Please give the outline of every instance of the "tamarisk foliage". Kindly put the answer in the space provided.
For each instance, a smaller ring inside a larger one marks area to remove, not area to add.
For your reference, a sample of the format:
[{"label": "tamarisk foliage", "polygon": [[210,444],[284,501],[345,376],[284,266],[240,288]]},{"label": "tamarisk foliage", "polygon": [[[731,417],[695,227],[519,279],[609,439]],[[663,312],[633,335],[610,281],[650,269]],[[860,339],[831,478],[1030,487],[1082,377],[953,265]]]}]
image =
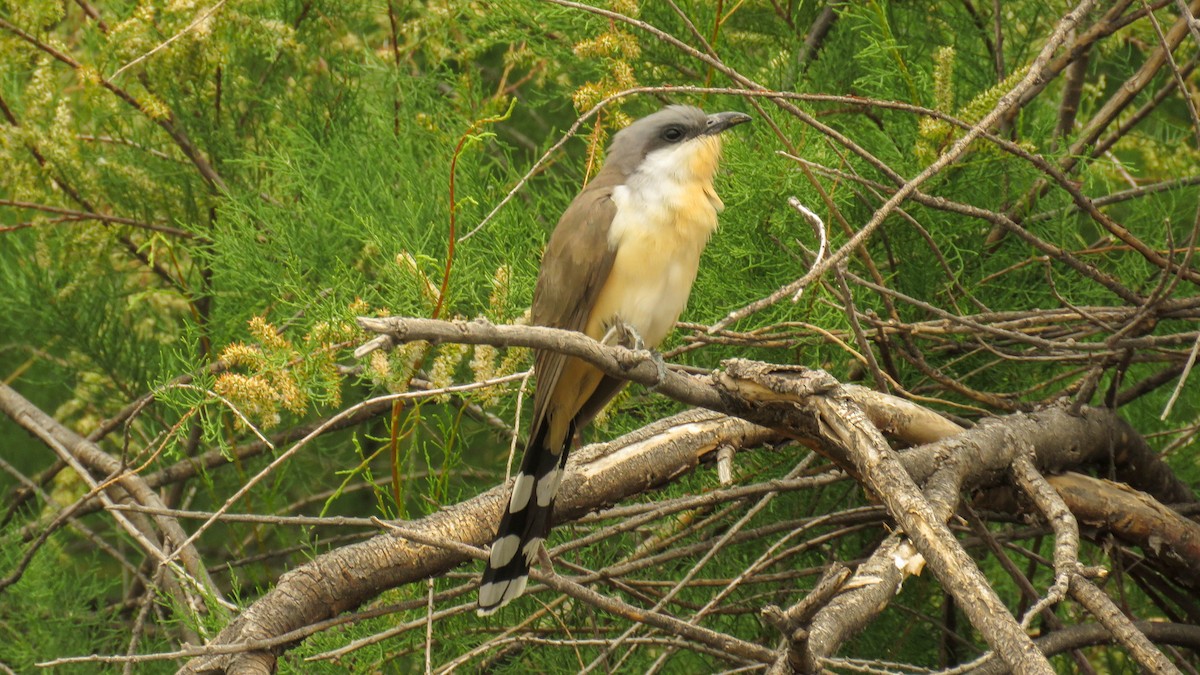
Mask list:
[{"label": "tamarisk foliage", "polygon": [[[1172,672],[1200,653],[1197,357],[1200,352],[1200,177],[1199,2],[669,2],[540,0],[415,2],[9,0],[0,7],[0,671],[91,672],[448,672],[457,668],[503,672],[917,671]],[[728,209],[705,255],[685,320],[664,346],[665,377],[648,354],[524,325],[548,230],[600,163],[607,138],[628,121],[670,102],[752,113],[758,121],[726,145],[720,191]],[[526,425],[533,349],[560,349],[635,382],[589,430],[565,480],[547,567],[534,570],[529,596],[487,620],[472,612],[480,563],[505,494],[506,467]]]}]

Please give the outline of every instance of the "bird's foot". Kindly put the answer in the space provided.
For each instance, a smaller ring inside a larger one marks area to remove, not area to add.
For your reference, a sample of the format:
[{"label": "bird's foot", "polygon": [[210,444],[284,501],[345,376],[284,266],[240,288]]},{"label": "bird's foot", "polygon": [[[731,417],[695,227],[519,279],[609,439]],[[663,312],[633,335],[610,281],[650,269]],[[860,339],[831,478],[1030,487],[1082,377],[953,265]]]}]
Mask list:
[{"label": "bird's foot", "polygon": [[617,318],[607,331],[601,342],[607,345],[618,345],[633,351],[648,353],[651,361],[655,364],[657,371],[657,377],[655,383],[646,387],[650,392],[655,390],[666,380],[667,366],[661,354],[657,350],[647,348],[644,340],[636,329],[631,325]]},{"label": "bird's foot", "polygon": [[618,318],[617,318],[609,328],[601,342],[606,345],[618,345],[633,350],[641,350],[645,349],[645,343],[639,332],[631,325]]}]

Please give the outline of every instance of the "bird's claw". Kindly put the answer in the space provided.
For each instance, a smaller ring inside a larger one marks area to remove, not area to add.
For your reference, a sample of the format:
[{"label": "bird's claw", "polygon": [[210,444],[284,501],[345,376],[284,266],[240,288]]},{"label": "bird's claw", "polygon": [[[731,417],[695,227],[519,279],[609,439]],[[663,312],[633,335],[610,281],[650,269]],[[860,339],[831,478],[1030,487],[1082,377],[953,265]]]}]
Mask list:
[{"label": "bird's claw", "polygon": [[639,332],[631,325],[618,318],[617,318],[608,330],[604,338],[600,341],[607,345],[618,345],[633,350],[641,350],[645,349],[645,343]]},{"label": "bird's claw", "polygon": [[644,340],[636,328],[618,318],[610,327],[601,341],[603,344],[610,345],[616,344],[632,351],[647,352],[657,369],[657,377],[654,384],[646,387],[650,391],[654,391],[665,381],[667,370],[666,364],[662,356],[657,350],[647,349]]}]

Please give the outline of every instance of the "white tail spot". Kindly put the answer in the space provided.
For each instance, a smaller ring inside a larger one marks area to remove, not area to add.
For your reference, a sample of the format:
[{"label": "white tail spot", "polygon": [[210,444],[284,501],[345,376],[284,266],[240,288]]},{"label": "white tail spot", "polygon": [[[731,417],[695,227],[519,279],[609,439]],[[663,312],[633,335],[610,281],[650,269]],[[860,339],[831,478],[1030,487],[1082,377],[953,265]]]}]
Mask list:
[{"label": "white tail spot", "polygon": [[556,467],[549,472],[541,479],[537,483],[537,504],[541,507],[548,507],[553,500],[558,490],[562,476],[562,470]]},{"label": "white tail spot", "polygon": [[486,616],[492,614],[500,608],[523,593],[527,585],[528,575],[523,575],[514,579],[497,581],[482,584],[479,589],[479,608],[476,613],[480,616]]},{"label": "white tail spot", "polygon": [[514,534],[510,534],[495,541],[490,552],[489,564],[491,568],[496,569],[500,568],[508,564],[513,558],[517,551],[520,541],[519,535]]},{"label": "white tail spot", "polygon": [[513,485],[509,508],[509,513],[515,513],[524,509],[528,503],[531,497],[535,480],[533,475],[523,474],[519,474]]}]

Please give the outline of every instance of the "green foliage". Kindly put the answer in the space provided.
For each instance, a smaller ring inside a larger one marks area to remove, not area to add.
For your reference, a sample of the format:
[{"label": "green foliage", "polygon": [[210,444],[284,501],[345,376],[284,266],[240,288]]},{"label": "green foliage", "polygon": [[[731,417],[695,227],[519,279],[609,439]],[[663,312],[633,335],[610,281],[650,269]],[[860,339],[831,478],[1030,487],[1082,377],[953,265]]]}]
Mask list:
[{"label": "green foliage", "polygon": [[[412,392],[416,376],[435,388],[519,373],[531,365],[525,350],[417,344],[355,360],[352,349],[368,339],[353,321],[363,314],[522,320],[531,301],[541,249],[559,214],[598,167],[610,133],[667,101],[750,111],[750,99],[719,93],[628,96],[604,108],[478,232],[450,247],[451,204],[459,238],[479,225],[574,120],[601,101],[633,86],[730,85],[718,70],[632,25],[549,3],[437,0],[415,3],[148,0],[96,3],[100,21],[82,14],[83,3],[0,1],[0,96],[12,119],[0,119],[0,376],[78,434],[90,434],[148,391],[156,398],[100,445],[148,473],[213,450],[228,458],[170,497],[212,511],[302,436],[297,429],[374,396]],[[840,2],[836,24],[815,55],[801,62],[805,35],[823,4],[678,2],[687,20],[665,3],[619,0],[603,5],[662,29],[705,53],[695,30],[727,65],[769,89],[905,102],[975,124],[1023,77],[1059,15],[1035,0],[1003,3],[1003,72],[996,72],[991,16],[973,16],[972,3]],[[233,510],[269,514],[421,516],[475,494],[500,480],[510,444],[487,417],[511,422],[517,410],[517,383],[397,407],[315,440],[236,503]],[[761,119],[731,135],[717,184],[727,209],[703,262],[685,320],[708,326],[806,272],[817,239],[785,200],[793,195],[825,217],[833,250],[868,221],[887,195],[838,175],[806,176],[780,149],[827,168],[893,187],[884,171],[761,99]],[[1013,237],[988,251],[990,223],[907,201],[870,240],[848,271],[953,314],[1119,305],[1110,292]],[[52,535],[20,582],[0,592],[0,662],[21,672],[57,656],[125,652],[134,615],[123,601],[132,591],[118,564],[62,530]],[[951,334],[926,350],[917,333],[888,342],[882,327],[867,337],[888,343],[890,371],[905,392],[961,416],[995,412],[970,392],[993,393],[1014,409],[1074,395],[1086,364],[1060,362],[1015,344],[1002,356],[970,334]],[[1058,188],[1026,201],[1047,175],[1023,159],[980,140],[922,191],[999,214],[1019,210],[1031,230],[1146,295],[1158,288],[1161,270],[1112,240]],[[675,360],[708,369],[731,355],[823,367],[841,379],[862,375],[861,351],[836,285],[829,277],[793,303],[781,302],[732,327],[739,332],[770,328],[777,340],[705,345]],[[284,571],[368,533],[219,522],[199,542],[221,567],[213,577],[245,607]],[[1200,158],[1185,107],[1169,103],[1119,139],[1109,154],[1080,164],[1069,177],[1089,196],[1200,174]],[[792,102],[905,178],[917,175],[965,133],[947,120],[845,100]],[[423,664],[424,635],[416,632],[360,650],[337,667],[301,659],[424,615],[422,607],[311,636],[280,665],[283,672],[343,672],[347,665],[403,673]],[[1193,224],[1196,186],[1111,205],[1104,211],[1158,251],[1184,246]],[[1140,66],[1157,35],[1141,20],[1124,37],[1095,45],[1078,116],[1088,120]],[[936,625],[892,613],[846,651],[934,665]],[[996,133],[1056,163],[1068,152],[1053,135],[1063,86],[1061,77]],[[48,485],[56,501],[14,509],[0,542],[0,575],[12,570],[25,546],[20,526],[41,523],[86,490],[68,471]],[[1121,410],[1142,433],[1173,439],[1200,411],[1196,386],[1185,389],[1167,422],[1159,420],[1175,380]],[[860,494],[837,487],[782,496],[747,526],[860,506]],[[622,396],[588,437],[607,439],[679,408],[637,388]],[[930,309],[852,285],[856,312],[936,330]],[[600,652],[551,648],[493,664],[497,672],[577,670]],[[47,470],[54,458],[5,419],[0,421],[5,460],[27,476]],[[451,617],[439,626],[434,661],[444,663],[484,639],[474,615]],[[787,560],[797,569],[859,556],[877,542],[877,531],[862,531]],[[535,627],[551,632],[566,624],[617,636],[626,625],[573,604]],[[778,639],[749,612],[716,615],[704,625],[764,644]],[[589,567],[615,562],[646,540],[642,531],[570,555]],[[730,578],[763,552],[761,540],[731,546],[701,577]],[[1191,345],[1179,340],[1122,370],[1125,383],[1149,379]],[[163,600],[159,628],[141,639],[140,652],[167,651],[184,619]],[[737,459],[742,476],[777,477],[795,465],[794,452]],[[917,581],[904,589],[907,612],[936,618],[942,600],[934,583]],[[677,672],[710,671],[724,662],[694,651],[667,662]],[[707,469],[666,489],[673,497],[715,488]],[[1200,465],[1186,443],[1170,457],[1184,480],[1200,478]],[[730,602],[750,606],[774,600],[769,589],[740,589]],[[711,541],[727,520],[682,536],[678,545]],[[387,591],[380,603],[421,599],[421,585]],[[1146,335],[1184,333],[1186,321],[1168,317]],[[664,351],[704,340],[703,332],[676,332]],[[1136,109],[1170,79],[1164,70],[1133,104]],[[1106,361],[1093,404],[1118,376]],[[623,665],[647,669],[657,654],[646,651]],[[258,432],[271,435],[272,449],[250,453]],[[811,575],[790,578],[788,592],[811,587]],[[1187,298],[1193,287],[1179,282],[1164,297]],[[710,594],[687,591],[680,601],[700,605]],[[457,589],[461,579],[439,578],[435,591]],[[527,601],[500,619],[526,614],[539,601]],[[1185,44],[1174,58],[1183,63],[1197,48]],[[1092,332],[1080,341],[1101,343],[1111,334]],[[921,353],[926,370],[898,352]],[[108,521],[100,536],[124,538]],[[0,473],[4,495],[16,484]]]},{"label": "green foliage", "polygon": [[[81,645],[89,652],[123,653],[129,644],[128,622],[119,606],[108,604],[97,606],[97,600],[119,594],[122,586],[120,574],[113,572],[106,555],[94,550],[86,540],[74,535],[54,537],[39,551],[28,566],[20,583],[4,590],[4,600],[0,605],[0,661],[16,672],[31,672],[37,669],[34,664],[55,657],[82,654]],[[7,574],[16,568],[25,548],[16,527],[10,526],[0,532],[0,563]],[[76,664],[56,668],[65,673],[97,673],[94,665]],[[167,642],[143,636],[142,649],[167,649]],[[144,672],[170,672],[169,667],[157,667]]]}]

